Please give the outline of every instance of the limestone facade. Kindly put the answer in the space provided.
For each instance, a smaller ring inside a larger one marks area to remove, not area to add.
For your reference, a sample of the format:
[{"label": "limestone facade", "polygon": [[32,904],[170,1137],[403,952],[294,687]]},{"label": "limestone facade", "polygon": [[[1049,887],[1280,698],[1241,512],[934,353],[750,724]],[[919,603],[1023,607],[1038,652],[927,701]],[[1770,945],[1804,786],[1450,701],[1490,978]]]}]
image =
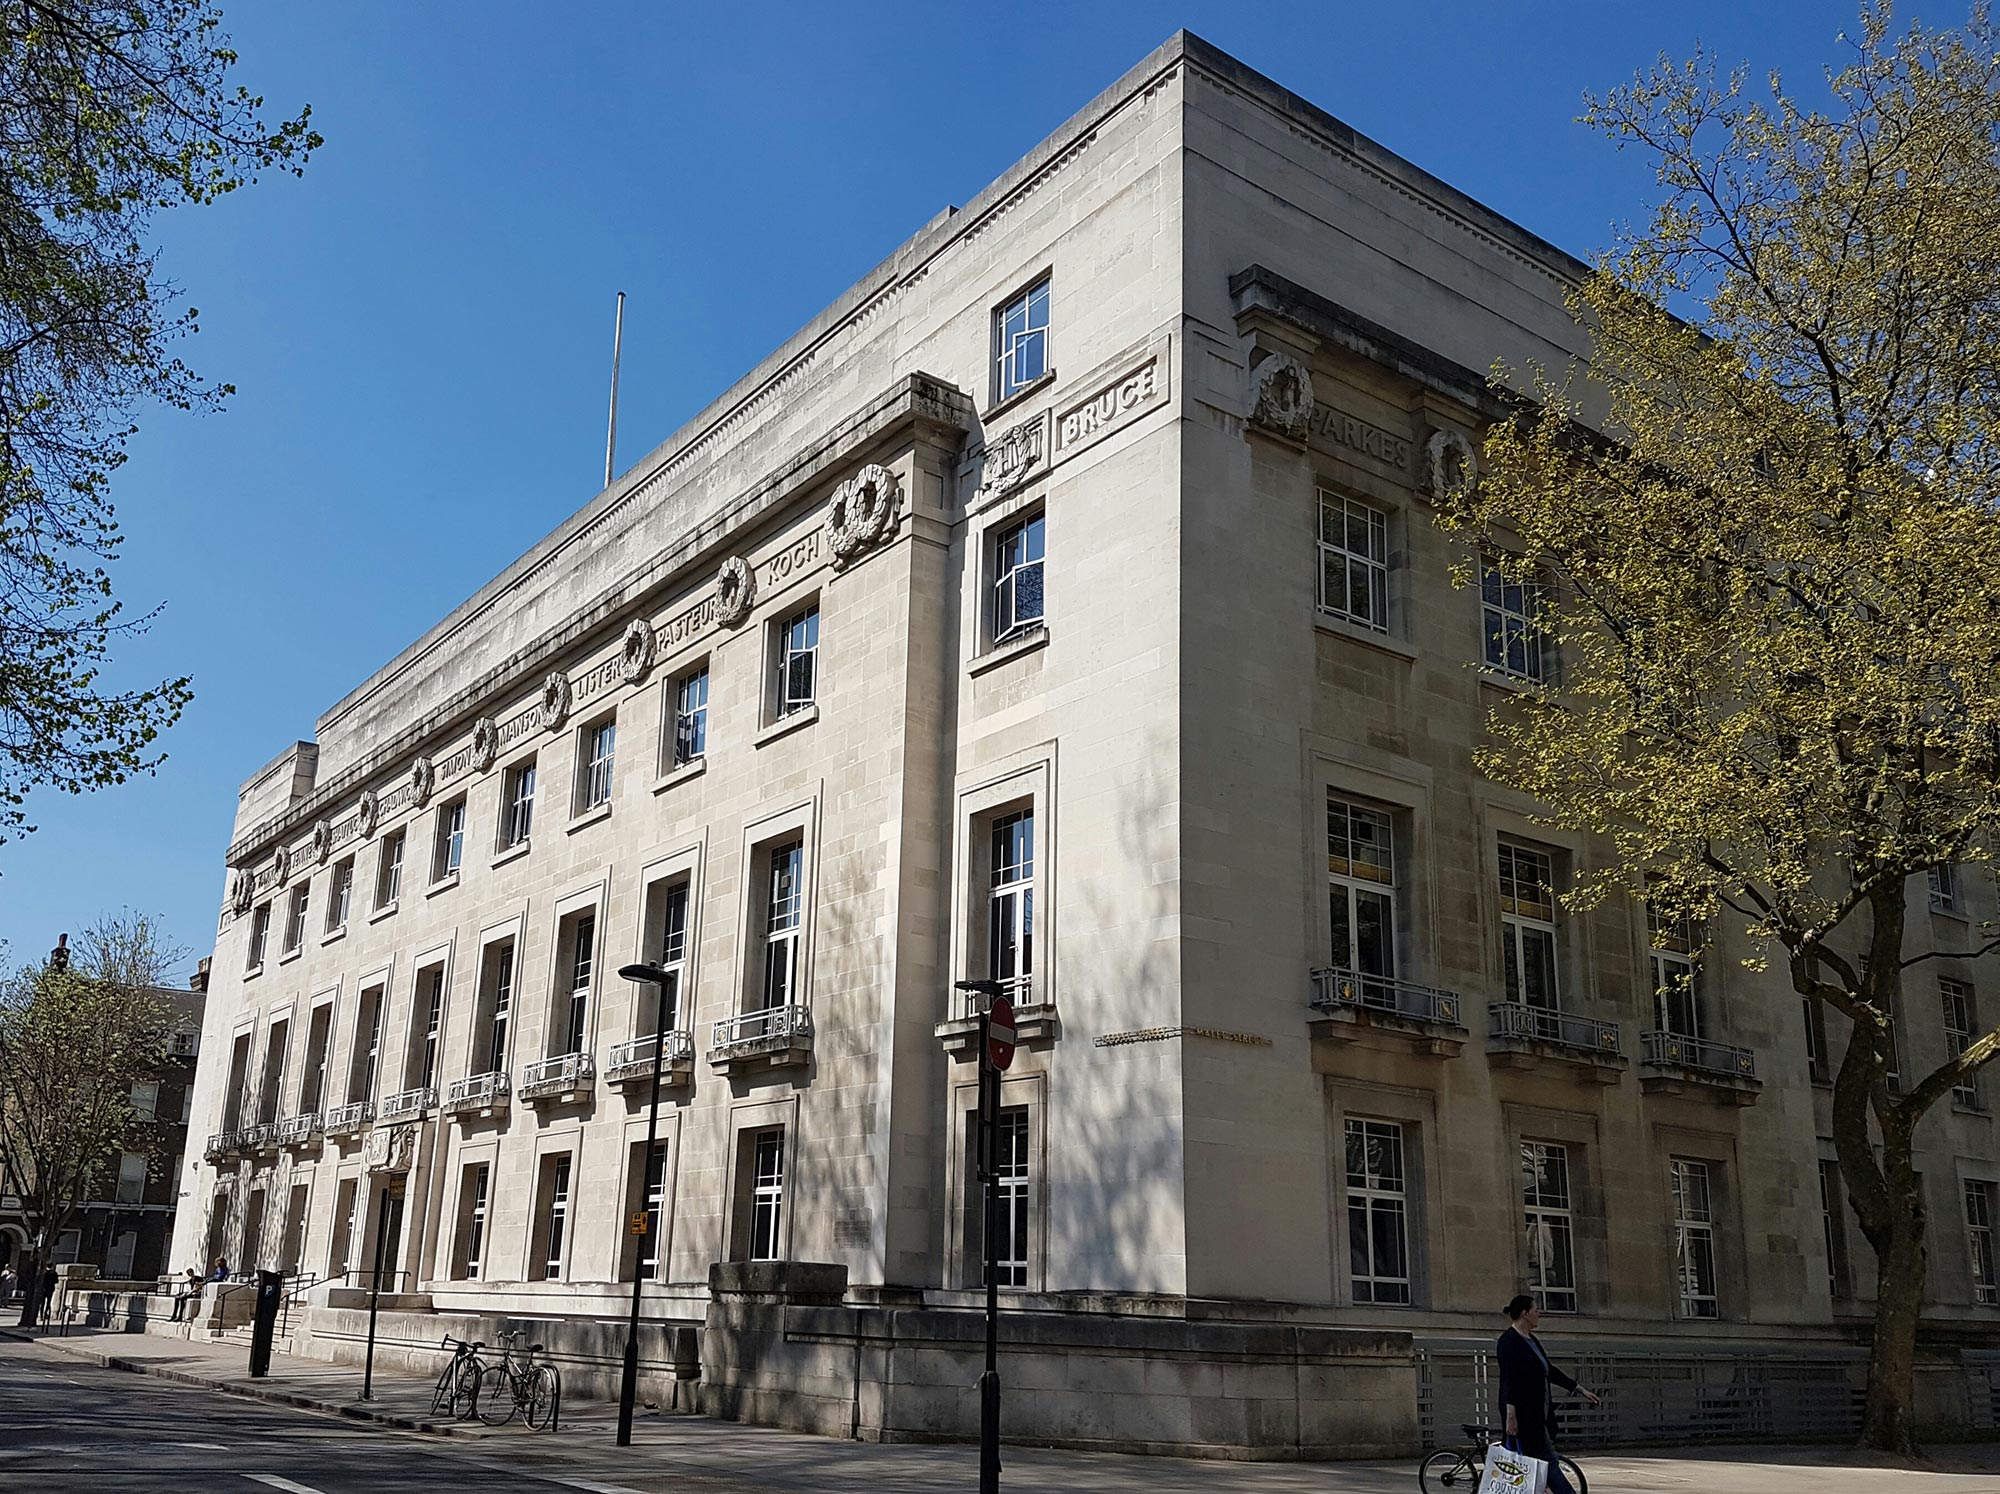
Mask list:
[{"label": "limestone facade", "polygon": [[[979,1285],[965,1138],[974,1085],[958,978],[1014,978],[1024,1042],[1009,1075],[1009,1304],[1074,1319],[1202,1315],[1367,1335],[1314,1353],[1328,1362],[1499,1329],[1498,1307],[1531,1279],[1561,1294],[1563,1338],[1674,1351],[1752,1343],[1836,1349],[1866,1312],[1866,1246],[1819,1191],[1830,1126],[1798,999],[1725,945],[1702,958],[1699,1016],[1658,1012],[1641,901],[1572,919],[1542,893],[1598,853],[1475,773],[1470,751],[1520,659],[1482,667],[1506,602],[1456,584],[1428,500],[1473,473],[1492,364],[1560,363],[1582,349],[1562,303],[1579,263],[1197,40],[1175,37],[964,208],[941,216],[721,398],[326,714],[243,788],[230,850],[194,1124],[213,1140],[186,1168],[174,1263],[216,1256],[352,1278],[383,1240],[400,1289],[456,1313],[610,1317],[642,1269],[653,1319],[694,1323],[712,1313],[711,1266],[769,1259],[844,1267],[849,1302],[904,1302],[942,1340]],[[1967,1203],[2000,1176],[1992,1119],[1977,1096],[1926,1128],[1937,1316],[1982,1343],[2000,1322]],[[1327,1448],[1343,1434],[1204,1417],[1233,1393],[1190,1369],[1176,1426],[1049,1435],[1125,1445]],[[651,998],[615,970],[666,954],[680,971],[654,1171],[643,1154]],[[1967,870],[1933,927],[1969,950],[1995,886]],[[1943,1055],[1947,1001],[1905,1014],[1910,1065]],[[1945,967],[1977,1011],[1992,966],[1971,958]],[[1386,1448],[1410,1437],[1401,1411],[1349,1441]]]}]

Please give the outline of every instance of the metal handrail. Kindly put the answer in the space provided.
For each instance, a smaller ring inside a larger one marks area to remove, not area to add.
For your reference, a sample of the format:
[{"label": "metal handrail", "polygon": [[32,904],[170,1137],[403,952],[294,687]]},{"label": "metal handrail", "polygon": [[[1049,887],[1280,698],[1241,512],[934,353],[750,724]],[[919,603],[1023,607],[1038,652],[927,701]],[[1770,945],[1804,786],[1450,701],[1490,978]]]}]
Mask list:
[{"label": "metal handrail", "polygon": [[276,1145],[278,1126],[272,1122],[264,1122],[244,1129],[237,1134],[237,1141],[239,1148],[259,1149]]},{"label": "metal handrail", "polygon": [[1600,1056],[1622,1056],[1618,1023],[1566,1013],[1518,1002],[1494,1002],[1489,1007],[1489,1036],[1496,1038],[1536,1042]]},{"label": "metal handrail", "polygon": [[322,1133],[328,1135],[340,1135],[357,1130],[372,1118],[373,1110],[372,1101],[362,1100],[335,1107],[325,1112],[322,1119]]},{"label": "metal handrail", "polygon": [[446,1090],[444,1108],[453,1112],[463,1109],[492,1107],[504,1102],[509,1096],[509,1075],[504,1071],[491,1071],[481,1074],[471,1075],[452,1081]]},{"label": "metal handrail", "polygon": [[1641,1033],[1642,1061],[1650,1064],[1672,1066],[1740,1079],[1757,1078],[1755,1053],[1751,1049],[1719,1043],[1661,1030],[1651,1030]]},{"label": "metal handrail", "polygon": [[1380,1012],[1443,1025],[1462,1026],[1463,999],[1458,993],[1391,977],[1364,973],[1341,967],[1323,967],[1310,970],[1312,993],[1309,1004],[1318,1010],[1354,1009]]},{"label": "metal handrail", "polygon": [[551,1057],[528,1064],[524,1067],[518,1093],[524,1098],[582,1087],[595,1079],[594,1062],[588,1053],[576,1052]]},{"label": "metal handrail", "polygon": [[710,1058],[723,1057],[798,1038],[810,1039],[814,1033],[811,1012],[804,1006],[788,1005],[769,1008],[719,1020],[712,1026]]},{"label": "metal handrail", "polygon": [[309,1141],[321,1128],[321,1115],[317,1112],[304,1112],[289,1117],[277,1123],[274,1129],[276,1140],[281,1146]]},{"label": "metal handrail", "polygon": [[399,1121],[420,1115],[437,1104],[437,1093],[434,1088],[426,1086],[409,1089],[387,1097],[381,1103],[377,1112],[377,1119],[383,1122]]},{"label": "metal handrail", "polygon": [[[608,1054],[604,1072],[608,1079],[620,1079],[649,1074],[653,1062],[656,1034],[647,1035],[614,1045]],[[662,1056],[662,1068],[691,1062],[694,1053],[693,1036],[688,1030],[676,1028],[665,1032],[665,1046]]]}]

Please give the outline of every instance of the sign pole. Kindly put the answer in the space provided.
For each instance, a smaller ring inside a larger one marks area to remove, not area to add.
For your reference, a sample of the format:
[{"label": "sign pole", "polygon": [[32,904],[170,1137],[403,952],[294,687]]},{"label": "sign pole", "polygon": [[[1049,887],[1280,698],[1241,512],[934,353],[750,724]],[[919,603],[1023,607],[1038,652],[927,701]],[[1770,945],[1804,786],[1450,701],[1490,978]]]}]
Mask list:
[{"label": "sign pole", "polygon": [[981,1433],[979,1494],[999,1494],[1001,1465],[999,1455],[1000,1385],[997,1364],[998,1283],[997,1278],[998,1232],[998,1191],[997,1144],[1000,1071],[994,1066],[990,1045],[991,1015],[982,1011],[979,1020],[979,1169],[983,1192],[983,1253],[986,1293],[985,1316],[985,1366],[980,1379]]},{"label": "sign pole", "polygon": [[[656,965],[635,965],[621,968],[621,978],[651,982],[655,985],[656,1009],[655,1051],[652,1067],[647,1132],[640,1179],[642,1210],[632,1221],[633,1234],[638,1237],[634,1257],[634,1278],[627,1337],[623,1355],[615,1446],[630,1446],[635,1411],[638,1364],[638,1335],[644,1277],[639,1267],[647,1244],[645,1229],[651,1222],[642,1206],[652,1187],[651,1172],[655,1151],[659,1095],[663,1063],[666,1022],[665,987],[671,975]],[[656,1271],[660,1264],[655,1245]]]},{"label": "sign pole", "polygon": [[386,1251],[389,1216],[388,1197],[386,1189],[378,1204],[378,1226],[374,1265],[371,1282],[370,1304],[363,1385],[360,1400],[372,1400],[372,1373],[375,1348],[381,1277]]}]

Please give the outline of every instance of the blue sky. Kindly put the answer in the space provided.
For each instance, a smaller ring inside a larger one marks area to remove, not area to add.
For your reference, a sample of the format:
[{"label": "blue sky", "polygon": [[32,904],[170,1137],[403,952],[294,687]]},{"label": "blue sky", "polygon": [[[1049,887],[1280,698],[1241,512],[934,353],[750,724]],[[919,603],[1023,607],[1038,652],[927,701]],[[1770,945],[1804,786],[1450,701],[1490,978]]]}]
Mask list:
[{"label": "blue sky", "polygon": [[1855,15],[1845,3],[1349,3],[786,4],[346,3],[314,6],[222,0],[248,85],[279,109],[309,100],[328,144],[303,179],[272,179],[213,208],[167,215],[158,226],[166,271],[203,315],[189,361],[240,392],[218,417],[149,412],[113,492],[127,539],[116,582],[133,610],[165,603],[151,634],[123,648],[121,675],[193,674],[196,694],[158,775],[90,796],[31,798],[38,834],[0,847],[0,938],[20,960],[110,908],[152,910],[198,955],[212,948],[237,787],[334,702],[593,494],[601,478],[612,297],[628,292],[619,466],[649,450],[945,206],[964,201],[1183,25],[1538,234],[1586,257],[1647,206],[1651,171],[1574,123],[1581,95],[1695,43],[1809,84]]}]

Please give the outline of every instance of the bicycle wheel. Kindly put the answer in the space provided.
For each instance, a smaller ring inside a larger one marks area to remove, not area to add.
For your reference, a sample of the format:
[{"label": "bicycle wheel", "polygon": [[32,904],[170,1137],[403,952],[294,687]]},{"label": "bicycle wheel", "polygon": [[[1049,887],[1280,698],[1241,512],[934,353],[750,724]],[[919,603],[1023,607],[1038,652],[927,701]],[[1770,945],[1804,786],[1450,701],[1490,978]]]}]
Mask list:
[{"label": "bicycle wheel", "polygon": [[1481,1471],[1472,1465],[1464,1453],[1450,1450],[1439,1450],[1426,1457],[1419,1468],[1420,1486],[1428,1494],[1432,1491],[1475,1488]]},{"label": "bicycle wheel", "polygon": [[485,1367],[479,1378],[476,1402],[477,1417],[486,1425],[496,1427],[504,1425],[513,1418],[516,1410],[513,1377],[504,1364]]},{"label": "bicycle wheel", "polygon": [[561,1393],[559,1372],[551,1365],[540,1365],[533,1372],[522,1408],[524,1422],[532,1430],[540,1431],[552,1425],[558,1413]]},{"label": "bicycle wheel", "polygon": [[1571,1459],[1565,1456],[1559,1456],[1558,1465],[1568,1479],[1577,1494],[1587,1494],[1588,1483],[1580,1467]]},{"label": "bicycle wheel", "polygon": [[452,1389],[450,1414],[461,1420],[473,1418],[478,1404],[481,1377],[485,1367],[476,1356],[468,1355],[461,1361]]}]

